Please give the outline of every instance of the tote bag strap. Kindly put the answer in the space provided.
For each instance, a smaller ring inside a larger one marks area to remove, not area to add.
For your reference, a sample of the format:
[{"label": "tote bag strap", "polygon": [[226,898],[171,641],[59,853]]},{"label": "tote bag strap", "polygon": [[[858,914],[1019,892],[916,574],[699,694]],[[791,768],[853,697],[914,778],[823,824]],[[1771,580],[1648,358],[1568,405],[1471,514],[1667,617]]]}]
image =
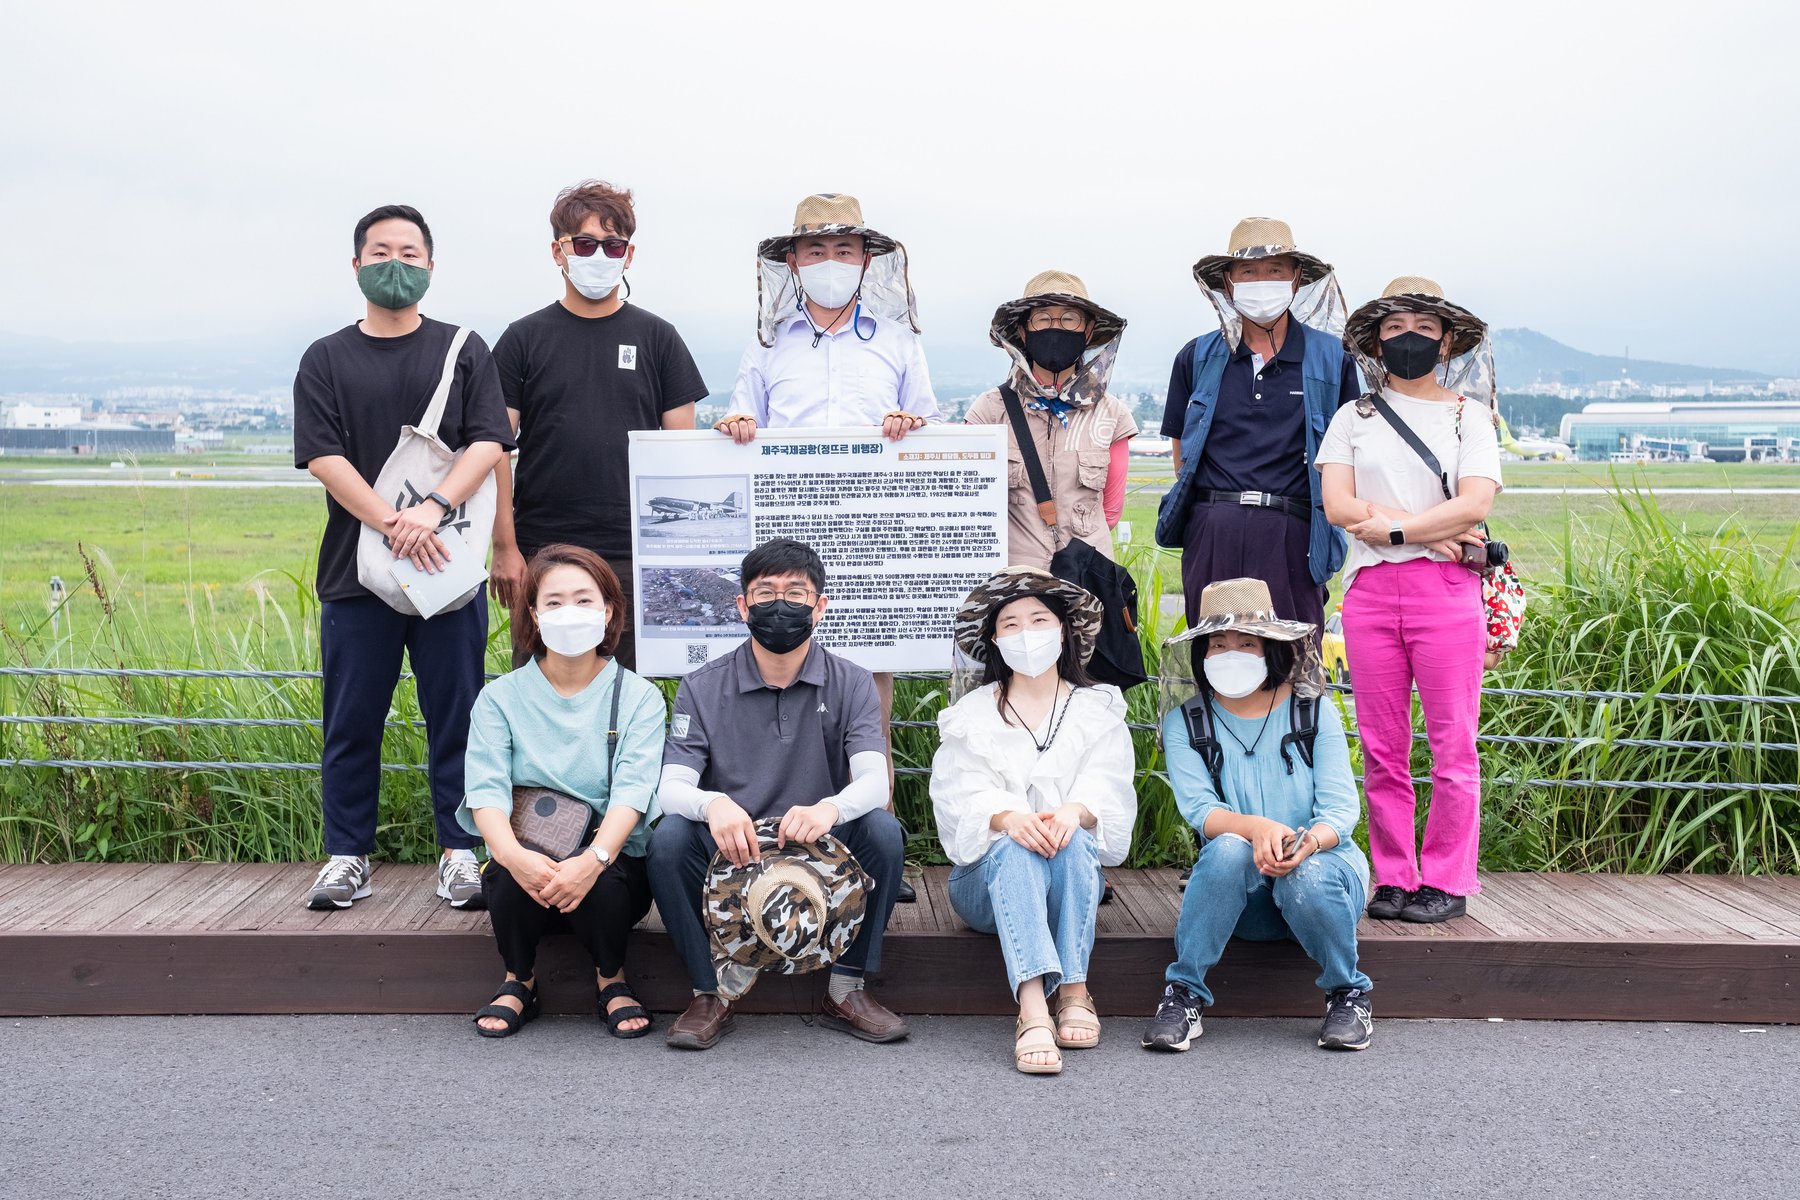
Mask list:
[{"label": "tote bag strap", "polygon": [[423,417],[414,429],[436,439],[452,383],[458,357],[471,332],[469,327],[458,327],[447,352],[439,382]]},{"label": "tote bag strap", "polygon": [[[1396,432],[1420,458],[1431,472],[1436,476],[1446,500],[1453,499],[1447,475],[1436,456],[1418,435],[1393,409],[1379,394],[1373,394],[1370,398],[1374,407]],[[1458,426],[1458,437],[1460,441],[1460,401],[1457,412]]]}]

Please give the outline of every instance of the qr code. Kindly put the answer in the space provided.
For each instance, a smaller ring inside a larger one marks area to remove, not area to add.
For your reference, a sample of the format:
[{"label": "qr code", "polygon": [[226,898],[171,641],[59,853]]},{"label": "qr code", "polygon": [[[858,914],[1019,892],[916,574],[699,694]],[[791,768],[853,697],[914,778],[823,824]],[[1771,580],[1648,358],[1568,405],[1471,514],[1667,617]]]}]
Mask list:
[{"label": "qr code", "polygon": [[709,645],[701,641],[700,643],[687,643],[686,648],[686,661],[688,665],[704,665],[708,660]]}]

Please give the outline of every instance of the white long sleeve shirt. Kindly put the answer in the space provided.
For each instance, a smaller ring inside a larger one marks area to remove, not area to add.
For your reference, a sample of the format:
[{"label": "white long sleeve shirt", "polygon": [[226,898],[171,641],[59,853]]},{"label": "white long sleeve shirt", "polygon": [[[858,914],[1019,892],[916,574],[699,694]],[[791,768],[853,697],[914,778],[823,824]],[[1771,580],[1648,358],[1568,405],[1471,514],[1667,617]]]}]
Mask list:
[{"label": "white long sleeve shirt", "polygon": [[919,335],[903,325],[862,313],[854,327],[849,323],[814,340],[814,329],[805,315],[797,313],[778,327],[774,346],[752,345],[742,359],[729,411],[754,416],[760,429],[879,426],[887,412],[904,411],[934,423],[944,420],[933,393]]},{"label": "white long sleeve shirt", "polygon": [[994,814],[1011,810],[1050,812],[1069,802],[1083,803],[1098,820],[1093,832],[1103,866],[1119,865],[1128,856],[1136,815],[1133,747],[1126,724],[1126,705],[1120,690],[1107,684],[1078,690],[1070,698],[1063,724],[1049,748],[1040,754],[1030,732],[1004,721],[995,704],[996,685],[990,684],[971,692],[939,715],[940,745],[934,758],[930,789],[939,837],[950,860],[959,866],[979,862],[1002,834],[988,827]]}]

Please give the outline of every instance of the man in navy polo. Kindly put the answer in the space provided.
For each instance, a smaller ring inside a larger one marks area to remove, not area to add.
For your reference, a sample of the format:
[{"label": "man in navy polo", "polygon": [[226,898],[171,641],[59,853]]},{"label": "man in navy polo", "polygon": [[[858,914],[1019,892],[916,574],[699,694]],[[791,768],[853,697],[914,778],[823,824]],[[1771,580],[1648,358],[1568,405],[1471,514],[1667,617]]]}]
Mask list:
[{"label": "man in navy polo", "polygon": [[674,706],[658,797],[664,814],[652,837],[648,863],[651,887],[666,929],[689,974],[695,999],[669,1031],[668,1044],[683,1049],[707,1049],[731,1029],[731,1005],[720,995],[701,910],[707,866],[717,852],[739,867],[759,855],[754,822],[775,819],[782,837],[808,843],[829,831],[843,841],[875,885],[859,935],[831,973],[820,1021],[867,1041],[888,1043],[908,1036],[908,1026],[863,989],[863,971],[878,967],[881,942],[904,867],[904,832],[888,806],[887,742],[877,692],[869,672],[813,643],[813,626],[826,610],[824,567],[817,553],[802,543],[776,538],[754,549],[742,562],[738,607],[752,635],[736,651],[683,678]]},{"label": "man in navy polo", "polygon": [[1296,249],[1287,223],[1267,218],[1247,218],[1234,229],[1227,254],[1202,257],[1193,271],[1220,314],[1221,329],[1190,341],[1175,358],[1161,430],[1171,440],[1177,482],[1163,500],[1155,536],[1160,545],[1181,548],[1183,588],[1189,624],[1197,619],[1201,593],[1211,582],[1248,576],[1267,582],[1279,617],[1323,626],[1326,585],[1341,566],[1348,546],[1344,534],[1325,520],[1320,480],[1312,464],[1330,417],[1339,405],[1361,394],[1356,368],[1337,335],[1302,322],[1296,297],[1306,290],[1305,309],[1323,323],[1342,318],[1342,298],[1330,265]]}]

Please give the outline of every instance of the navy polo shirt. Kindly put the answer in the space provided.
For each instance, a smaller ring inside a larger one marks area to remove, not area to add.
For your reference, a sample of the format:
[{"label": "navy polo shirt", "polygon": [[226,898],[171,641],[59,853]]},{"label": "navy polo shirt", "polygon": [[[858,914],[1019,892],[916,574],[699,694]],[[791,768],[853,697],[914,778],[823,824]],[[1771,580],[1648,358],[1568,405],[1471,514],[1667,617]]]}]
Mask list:
[{"label": "navy polo shirt", "polygon": [[878,697],[870,672],[812,642],[797,678],[784,689],[766,685],[755,660],[752,641],[746,640],[737,650],[686,676],[678,687],[663,762],[696,769],[701,790],[724,793],[755,819],[779,819],[791,807],[816,803],[843,790],[849,783],[849,757],[862,751],[888,752]]},{"label": "navy polo shirt", "polygon": [[[1261,491],[1306,501],[1310,493],[1306,447],[1302,362],[1306,337],[1329,336],[1290,319],[1286,338],[1273,359],[1256,370],[1248,342],[1242,339],[1223,370],[1215,413],[1194,481],[1196,487],[1221,491]],[[1162,435],[1180,440],[1192,391],[1196,338],[1179,351],[1174,363],[1161,430]],[[1340,404],[1361,394],[1353,357],[1345,354],[1339,397]]]}]

